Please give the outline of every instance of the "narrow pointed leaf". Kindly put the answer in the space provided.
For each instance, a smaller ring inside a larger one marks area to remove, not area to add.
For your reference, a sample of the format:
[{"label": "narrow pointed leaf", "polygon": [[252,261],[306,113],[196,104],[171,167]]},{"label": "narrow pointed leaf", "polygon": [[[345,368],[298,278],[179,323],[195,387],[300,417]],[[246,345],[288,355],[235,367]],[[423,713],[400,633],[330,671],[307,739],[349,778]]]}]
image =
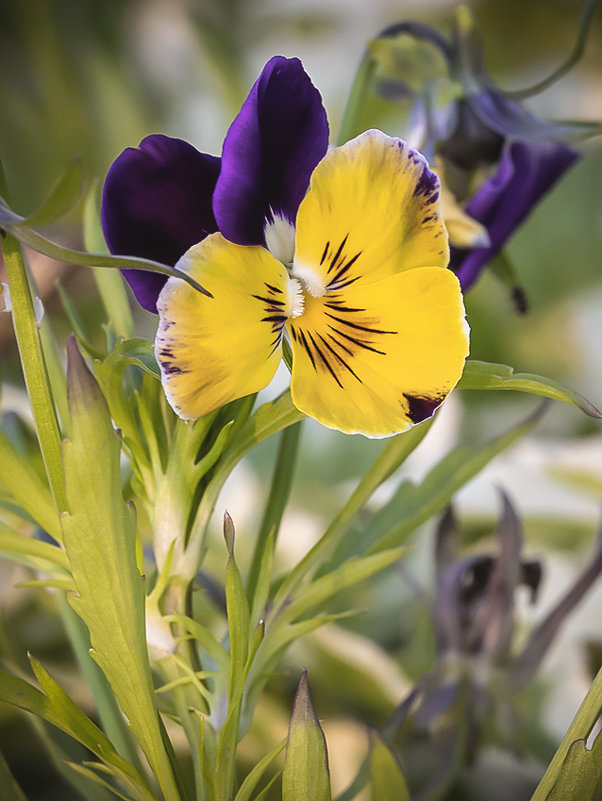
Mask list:
[{"label": "narrow pointed leaf", "polygon": [[371,742],[369,761],[370,781],[370,788],[372,801],[410,801],[410,796],[407,784],[397,759],[377,733],[373,731],[370,738]]},{"label": "narrow pointed leaf", "polygon": [[[369,552],[393,547],[404,541],[416,528],[434,515],[440,513],[456,492],[483,469],[495,456],[527,434],[539,421],[547,405],[543,403],[533,414],[506,432],[476,447],[461,446],[454,449],[430,471],[420,484],[407,481],[402,484],[393,497],[374,517],[363,537],[364,547],[367,539],[371,542]],[[360,536],[357,531],[346,539],[345,547],[354,547],[354,541]]]},{"label": "narrow pointed leaf", "polygon": [[113,769],[116,776],[142,801],[156,801],[144,780],[131,765],[116,753],[112,745],[103,732],[82,712],[36,660],[32,658],[31,661],[37,676],[42,681],[45,692],[42,692],[28,682],[20,678],[0,671],[0,700],[31,713],[46,721],[67,734],[87,748],[98,758]]},{"label": "narrow pointed leaf", "polygon": [[282,779],[282,801],[331,801],[331,794],[326,743],[322,729],[313,709],[309,692],[306,673],[304,671],[297,691],[290,722],[285,762]]},{"label": "narrow pointed leaf", "polygon": [[34,468],[30,460],[20,453],[10,441],[4,432],[0,430],[0,479],[10,491],[15,501],[48,533],[58,542],[62,541],[62,535],[52,495],[47,483]]},{"label": "narrow pointed leaf", "polygon": [[246,776],[235,797],[234,801],[250,801],[252,795],[256,787],[266,770],[270,765],[283,750],[286,745],[285,739],[259,761]]},{"label": "narrow pointed leaf", "polygon": [[83,163],[81,157],[75,157],[65,172],[52,188],[49,194],[39,209],[24,220],[24,224],[36,228],[45,227],[59,220],[72,211],[77,203],[82,197],[85,186]]},{"label": "narrow pointed leaf", "polygon": [[467,361],[463,375],[457,387],[464,389],[491,390],[511,390],[523,392],[566,402],[575,406],[591,417],[602,418],[602,413],[589,401],[580,394],[557,383],[550,379],[532,374],[524,373],[515,373],[512,367],[506,365],[490,363],[481,361]]}]

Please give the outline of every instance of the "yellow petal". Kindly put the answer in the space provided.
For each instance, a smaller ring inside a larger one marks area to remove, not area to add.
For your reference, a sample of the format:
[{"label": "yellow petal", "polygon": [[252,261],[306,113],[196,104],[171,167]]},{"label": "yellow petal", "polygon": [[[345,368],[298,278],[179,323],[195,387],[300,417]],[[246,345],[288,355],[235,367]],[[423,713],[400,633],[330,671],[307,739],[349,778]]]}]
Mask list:
[{"label": "yellow petal", "polygon": [[458,248],[474,248],[488,247],[490,243],[489,235],[485,226],[467,214],[457,201],[453,194],[442,180],[441,185],[441,203],[444,221],[449,237],[450,244]]},{"label": "yellow petal", "polygon": [[230,243],[219,234],[215,234],[189,249],[176,266],[193,276],[213,297],[206,297],[180,279],[170,278],[161,292],[157,305],[160,318],[154,351],[161,368],[163,386],[168,400],[178,415],[185,419],[195,419],[228,402],[260,390],[270,382],[281,357],[281,336],[289,302],[286,269],[263,248],[241,246]]},{"label": "yellow petal", "polygon": [[310,189],[300,206],[297,217],[297,234],[293,273],[302,279],[313,296],[321,294],[307,278],[308,274],[317,276],[320,287],[337,290],[347,286],[371,283],[403,271],[424,266],[446,267],[449,256],[448,242],[440,211],[438,178],[428,167],[423,157],[400,139],[392,138],[377,130],[372,130],[329,152],[316,168],[312,176]]},{"label": "yellow petal", "polygon": [[375,438],[400,432],[431,416],[460,378],[468,351],[468,334],[459,282],[451,271],[433,267],[423,267],[397,274],[375,284],[361,287],[349,287],[343,292],[329,292],[319,299],[307,296],[304,314],[288,323],[293,348],[292,389],[293,403],[302,411],[327,426],[348,433],[361,433]]}]

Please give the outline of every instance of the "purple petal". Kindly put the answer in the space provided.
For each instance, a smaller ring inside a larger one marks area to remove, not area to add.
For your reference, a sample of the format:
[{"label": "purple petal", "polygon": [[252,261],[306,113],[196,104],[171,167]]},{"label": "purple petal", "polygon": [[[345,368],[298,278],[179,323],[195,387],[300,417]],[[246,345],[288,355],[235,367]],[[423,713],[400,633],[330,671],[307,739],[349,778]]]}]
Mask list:
[{"label": "purple petal", "polygon": [[456,273],[465,291],[473,284],[486,264],[498,253],[515,230],[522,224],[539,201],[579,157],[579,153],[565,144],[556,142],[512,142],[505,145],[496,173],[482,185],[466,206],[466,213],[486,226],[490,239],[490,247],[470,250],[452,248],[450,266]]},{"label": "purple petal", "polygon": [[[220,167],[220,159],[199,152],[187,142],[161,135],[152,135],[145,138],[138,148],[127,148],[115,161],[110,168],[104,185],[102,203],[102,224],[106,242],[111,253],[146,258],[173,266],[187,249],[218,229],[210,203]],[[130,284],[139,303],[148,310],[156,313],[156,299],[167,277],[147,271],[126,269],[122,272]]]},{"label": "purple petal", "polygon": [[267,63],[229,130],[223,146],[221,171],[214,194],[213,207],[220,231],[232,242],[243,245],[264,244],[264,222],[277,214],[294,223],[298,207],[307,190],[311,174],[326,152],[328,144],[328,126],[320,95],[305,72],[300,61],[276,56]]}]

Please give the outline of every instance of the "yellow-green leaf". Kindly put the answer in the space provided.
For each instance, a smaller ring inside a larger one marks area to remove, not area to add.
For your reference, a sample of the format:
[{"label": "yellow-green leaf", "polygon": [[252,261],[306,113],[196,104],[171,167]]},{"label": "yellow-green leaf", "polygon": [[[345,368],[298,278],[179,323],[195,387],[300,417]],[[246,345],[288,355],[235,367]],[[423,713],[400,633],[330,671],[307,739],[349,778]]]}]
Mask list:
[{"label": "yellow-green leaf", "polygon": [[290,722],[285,762],[282,779],[282,801],[331,801],[331,794],[326,743],[322,729],[313,709],[309,692],[306,673],[304,670],[296,695]]},{"label": "yellow-green leaf", "polygon": [[369,758],[370,786],[372,801],[410,801],[410,794],[403,774],[395,756],[375,731],[370,732],[370,754]]},{"label": "yellow-green leaf", "polygon": [[587,399],[573,390],[567,388],[550,379],[529,373],[515,373],[511,366],[470,360],[466,362],[464,372],[457,386],[462,389],[485,390],[510,390],[523,392],[570,403],[591,417],[602,418],[602,413]]}]

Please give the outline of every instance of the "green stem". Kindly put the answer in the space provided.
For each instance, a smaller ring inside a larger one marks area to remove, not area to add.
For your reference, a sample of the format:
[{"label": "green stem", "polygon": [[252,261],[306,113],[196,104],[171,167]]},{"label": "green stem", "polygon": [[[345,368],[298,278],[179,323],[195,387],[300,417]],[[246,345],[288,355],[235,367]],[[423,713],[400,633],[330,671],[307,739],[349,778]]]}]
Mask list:
[{"label": "green stem", "polygon": [[545,801],[557,780],[563,764],[572,743],[580,739],[587,739],[596,723],[602,714],[602,669],[601,667],[579,708],[563,739],[530,801]]},{"label": "green stem", "polygon": [[[61,438],[47,370],[34,311],[32,297],[23,256],[18,241],[6,232],[0,239],[11,296],[13,323],[25,381],[36,426],[41,451],[46,471],[56,507],[59,512],[66,509],[66,504],[61,453]],[[0,192],[4,189],[0,184]]]},{"label": "green stem", "polygon": [[358,133],[357,128],[357,124],[365,97],[368,93],[372,82],[375,68],[375,61],[369,53],[365,53],[356,73],[352,87],[346,104],[337,139],[337,144],[341,145],[353,137]]},{"label": "green stem", "polygon": [[[183,728],[190,747],[190,753],[193,769],[196,801],[206,801],[206,783],[203,775],[201,750],[202,746],[199,723],[190,712],[190,705],[187,690],[182,686],[174,686],[171,691],[178,719]],[[174,681],[181,677],[181,672],[178,667],[176,660],[169,656],[161,661],[162,673],[168,681]]]},{"label": "green stem", "polygon": [[364,476],[344,506],[323,535],[285,579],[275,596],[270,617],[274,619],[295,589],[321,564],[328,558],[344,532],[349,521],[358,510],[371,496],[378,486],[390,476],[422,440],[434,422],[430,420],[390,439],[374,462],[368,473]]},{"label": "green stem", "polygon": [[589,0],[585,4],[582,12],[577,39],[573,48],[567,59],[550,75],[546,78],[531,86],[520,90],[502,92],[505,96],[514,100],[523,100],[541,93],[552,85],[569,72],[572,68],[582,57],[589,32],[591,20],[598,0]]},{"label": "green stem", "polygon": [[302,421],[285,429],[280,436],[280,442],[273,474],[270,491],[252,558],[248,581],[247,596],[252,609],[264,550],[272,529],[277,533],[290,495],[297,459],[302,423]]},{"label": "green stem", "polygon": [[[8,214],[4,208],[4,212],[0,218],[0,227],[14,235],[14,237],[34,250],[55,260],[78,266],[120,269],[128,268],[145,270],[179,278],[185,281],[198,291],[205,295],[211,296],[194,278],[179,269],[146,259],[73,250],[60,246],[27,227],[23,220],[12,213]],[[5,196],[2,192],[0,186],[0,195]]]},{"label": "green stem", "polygon": [[91,689],[102,727],[118,753],[138,770],[141,775],[145,773],[133,740],[110,687],[102,671],[89,655],[90,643],[88,631],[84,623],[69,605],[64,594],[58,593],[58,605],[61,617],[79,665],[87,685]]}]

